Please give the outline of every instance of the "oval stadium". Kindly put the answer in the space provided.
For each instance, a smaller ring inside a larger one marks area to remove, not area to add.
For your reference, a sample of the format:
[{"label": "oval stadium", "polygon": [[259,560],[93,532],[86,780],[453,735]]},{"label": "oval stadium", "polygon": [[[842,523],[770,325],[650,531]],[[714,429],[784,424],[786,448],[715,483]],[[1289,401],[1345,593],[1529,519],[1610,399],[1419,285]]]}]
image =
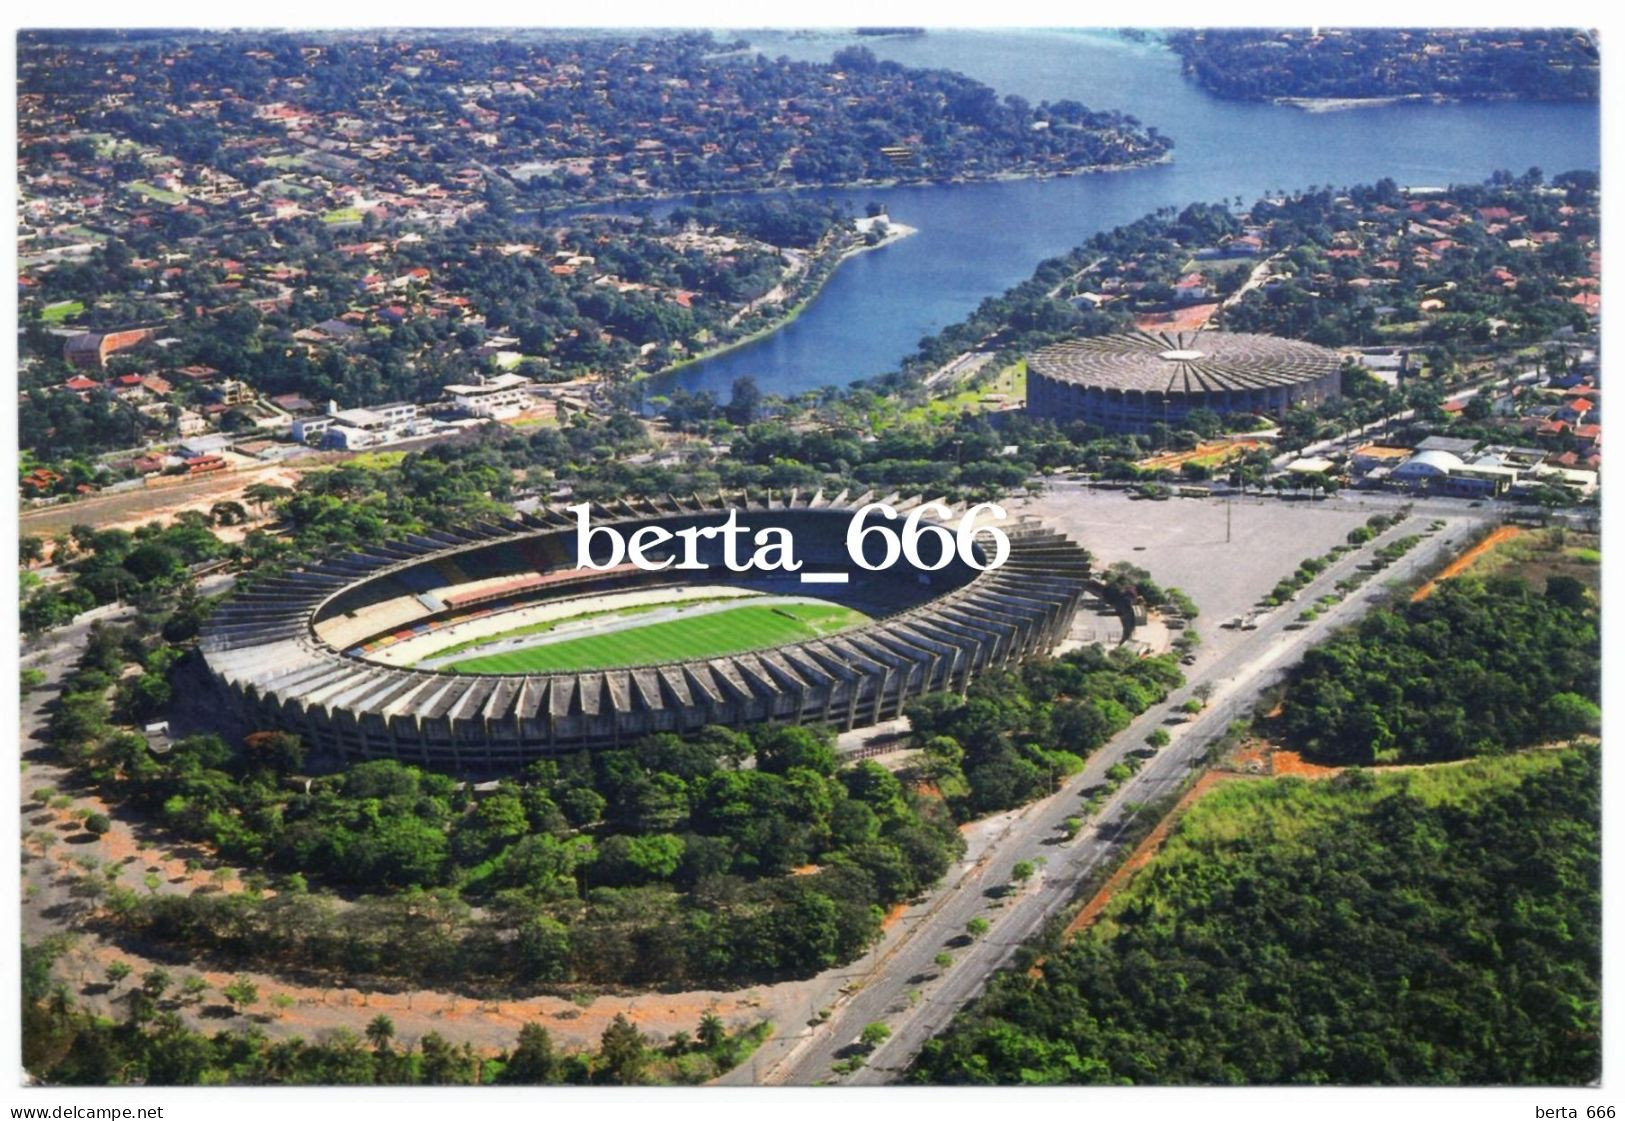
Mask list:
[{"label": "oval stadium", "polygon": [[1063,422],[1084,421],[1114,432],[1143,432],[1156,422],[1176,427],[1192,410],[1207,409],[1219,414],[1283,415],[1290,408],[1336,398],[1340,392],[1340,359],[1335,352],[1312,344],[1270,336],[1209,330],[1173,333],[1134,332],[1068,340],[1042,349],[1028,357],[1028,409],[1033,415]]},{"label": "oval stadium", "polygon": [[[208,671],[254,728],[281,727],[344,760],[389,757],[462,772],[501,772],[543,755],[622,744],[648,734],[767,722],[819,724],[846,730],[894,718],[920,693],[964,687],[981,672],[1049,652],[1066,637],[1089,580],[1089,554],[1035,519],[1003,524],[1012,546],[1004,566],[984,572],[956,558],[932,573],[901,563],[883,572],[865,571],[848,557],[845,534],[855,512],[876,496],[791,495],[785,498],[659,500],[592,508],[593,525],[615,527],[626,537],[647,524],[667,529],[724,524],[731,508],[752,532],[775,526],[791,531],[801,572],[733,572],[724,566],[720,540],[700,541],[706,571],[647,571],[627,563],[601,570],[577,568],[575,516],[552,510],[409,537],[262,580],[221,605],[200,641]],[[650,557],[681,556],[677,541],[648,550]],[[902,515],[922,501],[885,500]],[[808,572],[847,582],[802,582]],[[865,556],[878,561],[878,533]]]}]

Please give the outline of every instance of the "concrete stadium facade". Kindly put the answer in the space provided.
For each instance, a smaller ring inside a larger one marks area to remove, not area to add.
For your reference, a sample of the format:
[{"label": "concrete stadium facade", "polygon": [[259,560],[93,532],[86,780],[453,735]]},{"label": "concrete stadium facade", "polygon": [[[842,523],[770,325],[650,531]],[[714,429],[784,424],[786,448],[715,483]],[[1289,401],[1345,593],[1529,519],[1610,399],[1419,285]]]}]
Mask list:
[{"label": "concrete stadium facade", "polygon": [[[576,568],[574,516],[555,510],[408,537],[268,579],[236,595],[214,614],[200,641],[207,668],[250,727],[286,729],[344,760],[391,758],[459,772],[497,773],[549,754],[614,746],[657,732],[689,733],[709,723],[736,727],[764,722],[832,725],[842,731],[894,718],[920,693],[963,689],[980,674],[1052,651],[1066,636],[1088,586],[1091,562],[1085,550],[1032,518],[1002,526],[1012,544],[1006,564],[986,572],[957,560],[930,574],[904,566],[879,574],[857,568],[846,553],[845,534],[853,514],[868,501],[884,501],[906,514],[921,498],[791,494],[784,498],[652,501],[593,508],[593,522],[630,534],[641,526],[721,525],[732,508],[751,530],[780,525],[792,531],[805,570],[849,574],[848,585],[795,585],[795,591],[860,608],[872,621],[827,637],[723,657],[572,673],[462,674],[382,664],[367,654],[377,642],[443,625],[474,612],[682,583],[687,574],[619,568],[601,573]],[[797,576],[735,576],[713,567],[704,580],[782,594]]]},{"label": "concrete stadium facade", "polygon": [[1306,343],[1269,336],[1215,331],[1173,333],[1136,332],[1070,340],[1041,349],[1029,357],[1027,409],[1034,415],[1059,421],[1084,421],[1114,432],[1144,432],[1156,423],[1178,426],[1193,409],[1208,409],[1218,414],[1282,415],[1290,408],[1317,404],[1340,395],[1340,360],[1334,351]]}]

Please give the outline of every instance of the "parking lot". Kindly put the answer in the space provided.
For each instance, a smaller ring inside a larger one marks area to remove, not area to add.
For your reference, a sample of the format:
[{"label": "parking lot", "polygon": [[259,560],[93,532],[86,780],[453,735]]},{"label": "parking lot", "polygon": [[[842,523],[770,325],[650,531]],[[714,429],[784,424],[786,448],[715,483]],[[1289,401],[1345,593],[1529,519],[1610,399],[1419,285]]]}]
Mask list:
[{"label": "parking lot", "polygon": [[1161,586],[1178,586],[1193,598],[1201,612],[1200,630],[1211,639],[1221,621],[1244,613],[1304,559],[1326,553],[1374,513],[1392,513],[1392,505],[1362,509],[1343,503],[1281,501],[1275,498],[1133,500],[1122,490],[1092,490],[1082,483],[1052,482],[1042,496],[1010,502],[1009,513],[1037,514],[1095,555],[1097,570],[1122,560],[1146,569]]}]

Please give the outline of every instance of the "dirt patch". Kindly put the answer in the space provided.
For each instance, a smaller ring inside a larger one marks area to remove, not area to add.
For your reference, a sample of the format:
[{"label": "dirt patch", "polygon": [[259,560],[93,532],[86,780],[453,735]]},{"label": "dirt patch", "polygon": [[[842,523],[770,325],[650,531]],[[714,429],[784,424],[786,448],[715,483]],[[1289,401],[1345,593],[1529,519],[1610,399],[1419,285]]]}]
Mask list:
[{"label": "dirt patch", "polygon": [[[195,972],[211,987],[198,1002],[172,1003],[184,1019],[210,1032],[220,1027],[221,990],[242,975],[257,985],[259,1001],[242,1015],[225,1017],[227,1025],[245,1028],[256,1023],[275,1038],[298,1036],[308,1039],[341,1027],[356,1031],[371,1018],[383,1013],[395,1020],[401,1040],[409,1042],[436,1031],[457,1042],[469,1041],[481,1055],[491,1056],[511,1048],[520,1028],[528,1023],[543,1023],[564,1047],[594,1046],[615,1015],[624,1014],[642,1029],[662,1038],[678,1031],[693,1031],[704,1013],[714,1011],[735,1028],[766,1018],[761,994],[755,990],[587,997],[576,1000],[555,997],[488,1001],[436,991],[382,993],[344,987],[320,987],[289,984],[262,973],[168,968],[179,976]],[[80,988],[101,982],[113,961],[127,962],[137,978],[156,963],[98,940],[84,939],[57,962],[56,975]],[[114,990],[81,996],[86,1003],[121,1020],[131,981]]]},{"label": "dirt patch", "polygon": [[1345,768],[1320,765],[1305,760],[1300,752],[1284,749],[1268,736],[1248,738],[1227,757],[1224,765],[1230,769],[1254,777],[1292,776],[1309,779],[1333,777]]},{"label": "dirt patch", "polygon": [[[81,501],[24,512],[21,516],[22,532],[45,536],[67,531],[72,525],[85,524],[100,529],[133,529],[152,522],[168,525],[184,509],[206,513],[217,501],[242,501],[242,491],[256,483],[293,487],[306,469],[324,457],[313,457],[299,466],[253,464],[234,471],[220,472],[167,487],[153,487],[110,495],[95,496]],[[263,513],[244,502],[251,521],[246,525],[222,527],[217,532],[227,542],[238,540],[263,520]]]},{"label": "dirt patch", "polygon": [[1269,756],[1271,774],[1277,776],[1287,775],[1304,778],[1315,779],[1333,777],[1342,772],[1343,768],[1323,766],[1305,761],[1300,753],[1293,751],[1275,750]]},{"label": "dirt patch", "polygon": [[1502,543],[1520,536],[1525,531],[1515,526],[1502,526],[1495,529],[1482,540],[1459,556],[1413,594],[1411,602],[1418,602],[1430,597],[1438,582],[1456,577],[1468,569],[1487,553]]},{"label": "dirt patch", "polygon": [[1248,740],[1230,756],[1229,764],[1234,770],[1247,774],[1262,775],[1270,772],[1270,761],[1271,745],[1261,740]]},{"label": "dirt patch", "polygon": [[1145,469],[1175,469],[1188,462],[1195,462],[1212,468],[1252,450],[1265,446],[1261,441],[1253,440],[1207,442],[1186,451],[1166,453],[1139,461],[1136,466]]},{"label": "dirt patch", "polygon": [[1194,304],[1169,311],[1140,316],[1135,319],[1136,328],[1143,331],[1163,331],[1186,332],[1201,330],[1221,307],[1218,302]]}]

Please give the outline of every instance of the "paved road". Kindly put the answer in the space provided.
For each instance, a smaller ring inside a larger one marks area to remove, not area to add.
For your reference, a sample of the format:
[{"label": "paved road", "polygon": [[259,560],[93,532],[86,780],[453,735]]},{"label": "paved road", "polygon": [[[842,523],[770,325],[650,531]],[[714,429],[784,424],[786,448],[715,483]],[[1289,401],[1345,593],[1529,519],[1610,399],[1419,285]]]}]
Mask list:
[{"label": "paved road", "polygon": [[[73,622],[20,642],[20,660],[22,668],[37,668],[45,674],[45,682],[21,699],[20,714],[21,751],[25,754],[34,748],[33,737],[48,721],[47,707],[59,692],[62,680],[78,662],[92,627],[98,623],[128,623],[136,617],[136,609],[130,605],[115,602],[78,615]],[[222,594],[234,586],[237,575],[218,571],[197,581],[199,592],[204,595]]]},{"label": "paved road", "polygon": [[[1459,514],[1400,561],[1303,629],[1292,629],[1299,607],[1277,608],[1253,632],[1218,632],[1228,640],[1207,645],[1186,686],[1136,720],[1051,797],[982,824],[965,859],[949,871],[942,887],[907,912],[879,946],[862,960],[829,976],[829,1019],[812,1024],[816,996],[748,1062],[721,1080],[732,1084],[878,1084],[896,1079],[922,1048],[1048,918],[1075,898],[1082,881],[1114,852],[1137,806],[1156,802],[1181,786],[1203,753],[1303,651],[1383,598],[1383,582],[1437,566],[1475,519]],[[1071,842],[1061,841],[1062,822],[1081,813],[1080,792],[1105,781],[1105,771],[1144,742],[1203,682],[1214,687],[1207,709],[1192,722],[1168,728],[1174,739],[1116,792]],[[1334,563],[1303,591],[1299,602],[1308,604],[1371,557],[1377,546],[1426,528],[1427,520],[1415,517]],[[855,1074],[839,1079],[830,1069],[850,1048],[865,1024],[884,1021],[893,1033]],[[1045,861],[1038,875],[1015,895],[1001,897],[1016,861]],[[970,919],[987,917],[992,929],[979,940],[960,946]],[[945,971],[932,960],[945,949],[955,958]]]},{"label": "paved road", "polygon": [[48,723],[47,707],[59,692],[62,680],[77,663],[85,645],[90,630],[97,622],[124,623],[135,616],[135,608],[126,605],[110,604],[79,615],[73,622],[22,642],[20,649],[21,668],[37,668],[45,674],[45,682],[20,700],[20,717],[21,753],[26,754],[35,746],[33,736]]}]

